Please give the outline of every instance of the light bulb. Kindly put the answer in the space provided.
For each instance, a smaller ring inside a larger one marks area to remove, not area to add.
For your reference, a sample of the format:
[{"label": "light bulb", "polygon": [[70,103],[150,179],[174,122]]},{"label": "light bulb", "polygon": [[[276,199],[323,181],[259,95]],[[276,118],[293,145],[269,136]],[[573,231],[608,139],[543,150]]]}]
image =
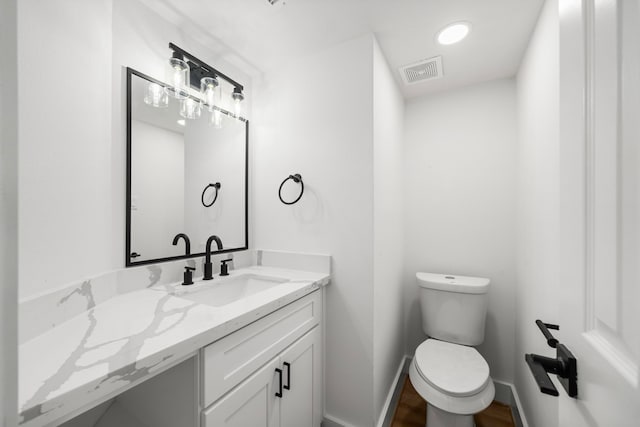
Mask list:
[{"label": "light bulb", "polygon": [[214,106],[218,106],[220,97],[219,94],[220,93],[218,80],[213,77],[205,77],[201,79],[201,84],[200,93],[203,100],[209,111],[214,111]]},{"label": "light bulb", "polygon": [[189,75],[190,73],[188,64],[180,58],[171,57],[168,62],[167,67],[166,76],[170,86],[165,89],[168,95],[178,99],[184,99],[188,97],[188,91],[190,79]]},{"label": "light bulb", "polygon": [[437,39],[440,44],[445,45],[450,45],[458,42],[462,40],[469,34],[470,30],[470,24],[466,22],[458,22],[449,25],[442,29],[437,35]]},{"label": "light bulb", "polygon": [[218,110],[216,109],[211,112],[210,117],[209,124],[215,128],[218,129],[222,128],[222,113]]},{"label": "light bulb", "polygon": [[147,87],[147,90],[144,98],[144,102],[148,105],[159,108],[164,108],[168,107],[168,98],[167,94],[162,86],[154,82],[150,82]]},{"label": "light bulb", "polygon": [[242,93],[241,89],[235,87],[232,94],[232,99],[234,102],[234,113],[236,117],[236,118],[240,118],[242,111],[242,104],[241,104],[244,99],[244,95]]},{"label": "light bulb", "polygon": [[202,108],[201,102],[190,97],[181,101],[181,105],[180,114],[183,117],[187,119],[198,119],[201,114],[201,106]]}]

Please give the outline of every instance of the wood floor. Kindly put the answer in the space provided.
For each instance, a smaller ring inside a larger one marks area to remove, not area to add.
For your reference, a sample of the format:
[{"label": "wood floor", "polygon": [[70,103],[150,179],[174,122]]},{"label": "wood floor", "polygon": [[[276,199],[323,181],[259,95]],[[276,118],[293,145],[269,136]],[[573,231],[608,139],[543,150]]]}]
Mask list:
[{"label": "wood floor", "polygon": [[[406,376],[400,398],[390,427],[425,427],[426,413],[426,403],[413,387],[408,376]],[[477,427],[515,427],[509,406],[494,401],[489,407],[482,412],[475,415],[475,422]]]}]

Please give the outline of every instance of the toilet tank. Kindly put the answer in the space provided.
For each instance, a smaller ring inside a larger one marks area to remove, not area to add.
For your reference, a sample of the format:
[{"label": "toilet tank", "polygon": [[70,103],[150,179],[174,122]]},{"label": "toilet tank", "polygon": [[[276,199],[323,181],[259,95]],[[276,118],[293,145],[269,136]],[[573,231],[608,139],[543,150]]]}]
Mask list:
[{"label": "toilet tank", "polygon": [[484,341],[485,323],[488,301],[489,279],[483,278],[427,273],[417,273],[416,277],[419,291],[423,330],[430,337],[444,341],[459,344],[473,346],[480,345]]}]

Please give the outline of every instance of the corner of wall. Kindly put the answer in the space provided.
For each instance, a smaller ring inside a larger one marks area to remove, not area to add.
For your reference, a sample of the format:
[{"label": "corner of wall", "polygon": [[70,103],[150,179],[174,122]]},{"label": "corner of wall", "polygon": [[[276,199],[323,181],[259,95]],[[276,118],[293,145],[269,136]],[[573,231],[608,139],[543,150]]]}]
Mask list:
[{"label": "corner of wall", "polygon": [[17,56],[17,22],[18,4],[17,0],[8,0],[3,2],[0,17],[0,49],[3,53],[3,59],[0,63],[0,245],[0,349],[0,424],[9,427],[17,426],[17,409],[18,380],[17,376],[18,354],[17,331],[18,253],[18,130],[17,126],[18,120],[17,107],[18,103],[17,82],[18,75]]},{"label": "corner of wall", "polygon": [[404,100],[393,74],[376,39],[372,36],[372,62],[373,162],[372,178],[374,191],[373,196],[373,293],[374,315],[372,320],[374,325],[374,372],[374,413],[377,420],[384,409],[389,390],[393,388],[398,364],[403,362],[404,354],[404,321],[403,310],[404,302],[402,278],[403,266],[403,217],[402,213],[404,193],[403,188],[403,167]]},{"label": "corner of wall", "polygon": [[553,427],[558,425],[558,401],[541,395],[524,359],[524,353],[544,352],[546,347],[534,323],[536,317],[552,323],[558,314],[558,305],[545,296],[553,293],[558,281],[557,240],[559,221],[559,113],[559,33],[558,0],[547,0],[542,9],[517,75],[518,107],[518,169],[517,232],[516,303],[515,384],[527,419],[534,425]]}]

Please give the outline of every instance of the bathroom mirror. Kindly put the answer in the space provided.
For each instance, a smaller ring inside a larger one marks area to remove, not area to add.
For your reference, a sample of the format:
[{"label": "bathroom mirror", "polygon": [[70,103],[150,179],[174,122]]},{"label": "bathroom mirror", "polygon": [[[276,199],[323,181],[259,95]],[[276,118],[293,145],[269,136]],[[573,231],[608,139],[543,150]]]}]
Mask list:
[{"label": "bathroom mirror", "polygon": [[[131,266],[205,255],[205,245],[209,236],[218,235],[224,247],[219,251],[214,243],[213,252],[229,252],[248,249],[247,207],[248,121],[237,117],[223,109],[217,109],[216,120],[212,118],[213,113],[204,108],[198,119],[187,119],[180,116],[181,101],[170,97],[159,104],[152,99],[154,93],[164,93],[164,84],[135,70],[127,68],[127,179],[126,224],[126,265]],[[174,238],[182,233],[189,237],[190,249],[186,254],[186,241],[181,237],[174,246]]]}]

